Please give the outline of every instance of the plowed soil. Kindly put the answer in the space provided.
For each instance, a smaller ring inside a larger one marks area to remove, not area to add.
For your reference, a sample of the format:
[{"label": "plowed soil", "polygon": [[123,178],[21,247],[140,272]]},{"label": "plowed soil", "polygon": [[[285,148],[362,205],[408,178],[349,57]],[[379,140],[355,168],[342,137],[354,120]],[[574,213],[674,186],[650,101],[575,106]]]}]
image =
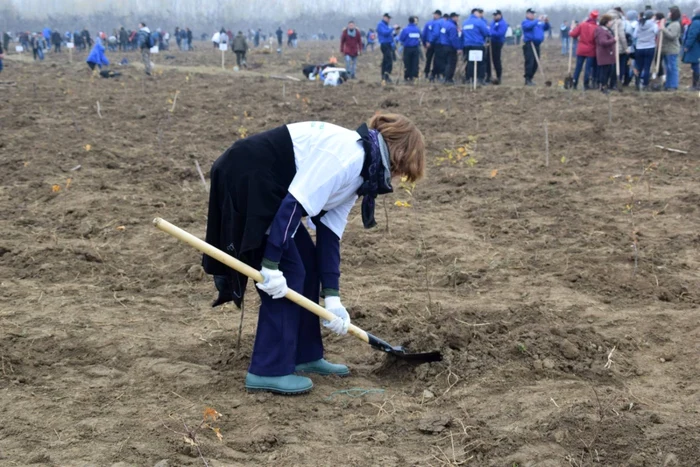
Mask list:
[{"label": "plowed soil", "polygon": [[[562,90],[567,63],[553,41],[542,55],[550,87],[522,88],[520,50],[507,48],[504,84],[472,91],[462,87],[381,85],[377,52],[360,59],[359,79],[335,89],[314,82],[273,79],[269,75],[301,77],[301,63],[326,60],[337,44],[306,44],[281,56],[253,53],[250,71],[233,73],[231,52],[222,72],[219,51],[165,52],[155,57],[156,76],[147,79],[138,65],[119,67],[121,78],[104,80],[91,74],[77,52],[71,65],[66,54],[39,63],[14,55],[7,58],[0,95],[0,465],[156,465],[255,465],[689,466],[698,463],[700,423],[700,108],[697,94],[687,92],[639,94],[630,90],[610,96]],[[203,238],[208,197],[195,166],[198,162],[206,175],[214,160],[238,138],[294,121],[323,120],[354,128],[377,111],[402,112],[423,130],[429,151],[428,176],[415,187],[400,186],[378,209],[379,227],[367,232],[354,210],[343,243],[343,297],[357,325],[391,342],[418,351],[442,350],[444,362],[412,367],[393,362],[352,337],[325,336],[328,359],[349,364],[353,375],[344,379],[314,378],[315,390],[295,399],[245,392],[243,382],[254,338],[257,310],[253,292],[246,307],[240,349],[236,349],[240,310],[209,308],[215,293],[212,281],[201,272],[199,253],[155,229],[150,221],[158,215]],[[185,431],[199,426],[206,406],[224,415],[210,425],[221,430],[223,442],[206,426],[197,431],[198,447],[185,442]],[[112,61],[139,61],[137,54],[107,53]]]}]

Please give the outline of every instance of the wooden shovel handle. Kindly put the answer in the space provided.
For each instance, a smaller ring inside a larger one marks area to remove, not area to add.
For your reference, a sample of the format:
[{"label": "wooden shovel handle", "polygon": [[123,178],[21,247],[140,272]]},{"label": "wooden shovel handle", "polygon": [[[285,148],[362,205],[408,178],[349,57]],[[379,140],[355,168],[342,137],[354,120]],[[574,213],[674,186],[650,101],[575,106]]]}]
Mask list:
[{"label": "wooden shovel handle", "polygon": [[543,77],[546,81],[546,75],[544,69],[541,64],[540,58],[535,47],[534,42],[530,42],[532,49],[534,55],[539,69],[542,74]]},{"label": "wooden shovel handle", "polygon": [[615,24],[615,34],[614,32],[615,40],[615,45],[616,63],[615,61],[616,67],[616,75],[619,79],[620,73],[620,59],[619,42],[620,44],[619,27],[617,21],[619,21],[619,19],[618,19]]},{"label": "wooden shovel handle", "polygon": [[658,50],[656,60],[654,75],[658,75],[661,59],[661,51],[663,43],[663,33],[664,32],[660,31],[659,36]]},{"label": "wooden shovel handle", "polygon": [[[573,50],[573,46],[574,38],[570,36],[569,37],[569,50],[568,71],[568,75],[571,75],[572,69]],[[574,23],[574,20],[572,20],[569,28],[571,29]]]},{"label": "wooden shovel handle", "polygon": [[[154,218],[153,223],[157,228],[191,246],[203,253],[257,282],[263,282],[263,278],[259,271],[242,262],[198,238],[163,219],[159,218]],[[284,297],[318,316],[322,319],[329,321],[333,320],[336,316],[318,304],[313,302],[302,295],[290,289]],[[351,323],[348,332],[366,343],[369,343],[368,333]]]}]

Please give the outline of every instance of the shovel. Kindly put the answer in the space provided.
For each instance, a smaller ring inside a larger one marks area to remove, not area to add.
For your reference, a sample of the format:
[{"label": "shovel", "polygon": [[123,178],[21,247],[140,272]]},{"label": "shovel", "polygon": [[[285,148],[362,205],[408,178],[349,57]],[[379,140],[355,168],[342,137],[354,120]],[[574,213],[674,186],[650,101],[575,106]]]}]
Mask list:
[{"label": "shovel", "polygon": [[[494,65],[493,58],[492,45],[492,41],[488,44],[490,62],[488,66],[489,66],[489,70],[492,70],[492,74],[496,72]],[[499,85],[501,81],[497,78],[499,77],[493,77],[492,75],[491,82],[494,85]]]},{"label": "shovel", "polygon": [[619,46],[620,42],[619,29],[618,19],[615,24],[615,45],[616,63],[615,61],[616,69],[616,77],[615,82],[618,88],[618,89],[622,89],[619,82],[620,78],[621,65],[620,60],[620,55]]},{"label": "shovel", "polygon": [[[253,268],[161,218],[156,218],[153,222],[157,228],[186,243],[203,253],[257,282],[263,282],[263,278],[259,271]],[[401,359],[418,364],[441,361],[443,357],[439,351],[424,353],[410,353],[400,346],[394,346],[350,323],[348,332],[376,349]],[[289,290],[284,297],[325,320],[332,321],[336,316],[297,292]]]},{"label": "shovel", "polygon": [[545,80],[545,85],[546,87],[550,87],[552,86],[552,82],[548,80],[547,80],[545,72],[543,67],[542,67],[540,59],[534,44],[533,42],[530,42],[532,49],[534,55],[540,71],[541,71],[542,75]]},{"label": "shovel", "polygon": [[[564,89],[573,89],[574,85],[574,81],[572,73],[573,48],[573,42],[574,38],[569,37],[569,49],[568,70],[567,75],[564,81]],[[571,24],[573,25],[573,20]]]},{"label": "shovel", "polygon": [[657,47],[657,51],[656,60],[653,73],[649,85],[652,90],[659,90],[662,85],[662,78],[658,76],[659,71],[661,62],[661,51],[663,43],[663,33],[659,33],[659,42]]}]

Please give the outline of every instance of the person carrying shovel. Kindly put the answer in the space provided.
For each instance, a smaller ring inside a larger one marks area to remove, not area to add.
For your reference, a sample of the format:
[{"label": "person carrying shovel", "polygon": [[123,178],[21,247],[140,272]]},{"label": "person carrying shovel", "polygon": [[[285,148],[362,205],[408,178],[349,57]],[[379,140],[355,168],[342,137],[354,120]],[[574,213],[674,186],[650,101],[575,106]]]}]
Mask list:
[{"label": "person carrying shovel", "polygon": [[531,8],[526,11],[526,19],[521,23],[524,43],[523,48],[525,63],[525,71],[524,75],[525,81],[525,86],[535,86],[533,79],[537,71],[540,54],[540,46],[545,37],[544,32],[550,28],[549,23],[544,21],[542,17],[539,19],[535,18],[536,11]]},{"label": "person carrying shovel", "polygon": [[[403,177],[412,183],[423,176],[425,164],[425,147],[422,134],[410,120],[399,114],[374,115],[368,123],[353,131],[326,122],[309,122],[290,124],[238,141],[215,161],[211,171],[211,183],[206,242],[259,270],[263,280],[257,284],[261,301],[254,347],[245,384],[248,391],[265,391],[284,394],[300,394],[312,390],[312,380],[297,373],[343,376],[349,374],[348,367],[325,361],[318,317],[285,297],[289,288],[298,292],[316,304],[324,296],[325,307],[335,318],[322,324],[336,334],[346,334],[350,325],[350,318],[340,299],[340,240],[345,229],[349,213],[358,197],[362,196],[362,218],[365,228],[374,227],[375,196],[392,192],[391,178]],[[213,306],[232,301],[241,306],[248,278],[205,254],[202,261],[205,272],[213,275],[219,295]],[[301,221],[303,216],[316,232],[316,244]]]}]

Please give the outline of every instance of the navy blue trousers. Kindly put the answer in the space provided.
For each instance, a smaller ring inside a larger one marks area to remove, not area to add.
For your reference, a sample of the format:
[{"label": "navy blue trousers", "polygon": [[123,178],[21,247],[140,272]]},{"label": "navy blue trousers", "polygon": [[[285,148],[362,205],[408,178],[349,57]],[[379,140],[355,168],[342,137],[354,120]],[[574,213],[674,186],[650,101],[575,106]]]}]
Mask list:
[{"label": "navy blue trousers", "polygon": [[577,56],[574,74],[574,86],[577,87],[581,72],[584,68],[585,63],[584,80],[584,89],[591,89],[598,75],[596,57],[589,57]]},{"label": "navy blue trousers", "polygon": [[[256,335],[249,372],[259,376],[285,376],[293,373],[297,364],[307,363],[323,358],[323,348],[319,318],[312,313],[284,298],[276,300],[258,289],[261,300]],[[300,225],[292,241],[282,256],[279,267],[284,274],[289,288],[302,294],[315,303],[319,303],[320,285],[316,255],[316,248],[306,228]]]}]

